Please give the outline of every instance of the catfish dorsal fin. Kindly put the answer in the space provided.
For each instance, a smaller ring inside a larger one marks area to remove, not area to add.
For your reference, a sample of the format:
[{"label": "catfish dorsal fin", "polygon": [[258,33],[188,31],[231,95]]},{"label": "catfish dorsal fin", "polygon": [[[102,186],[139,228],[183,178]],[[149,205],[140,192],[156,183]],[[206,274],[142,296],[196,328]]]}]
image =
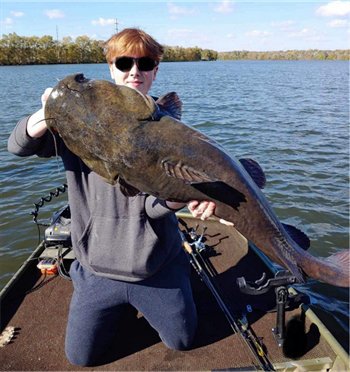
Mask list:
[{"label": "catfish dorsal fin", "polygon": [[306,251],[310,246],[310,241],[307,235],[295,227],[294,226],[282,223],[283,226],[289,235],[293,240],[295,242],[299,245],[299,247]]},{"label": "catfish dorsal fin", "polygon": [[252,159],[245,158],[243,159],[239,159],[240,162],[259,188],[262,189],[266,186],[266,178],[264,172],[258,163]]},{"label": "catfish dorsal fin", "polygon": [[170,116],[178,120],[181,120],[182,108],[182,102],[178,96],[176,92],[171,92],[162,96],[156,100],[156,102],[159,107],[160,111],[165,115]]}]

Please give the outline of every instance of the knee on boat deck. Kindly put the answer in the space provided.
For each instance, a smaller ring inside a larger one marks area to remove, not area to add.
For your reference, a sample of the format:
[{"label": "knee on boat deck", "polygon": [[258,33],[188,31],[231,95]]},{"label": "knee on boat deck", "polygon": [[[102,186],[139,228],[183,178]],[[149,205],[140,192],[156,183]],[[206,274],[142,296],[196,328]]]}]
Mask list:
[{"label": "knee on boat deck", "polygon": [[174,350],[183,351],[190,350],[193,344],[198,323],[198,319],[193,319],[191,323],[184,327],[185,331],[178,335],[174,335],[174,332],[167,336],[160,335],[160,337],[163,342],[169,349]]},{"label": "knee on boat deck", "polygon": [[94,358],[89,355],[83,353],[79,353],[66,350],[66,356],[69,362],[73,365],[81,367],[91,367],[97,364],[98,359]]}]

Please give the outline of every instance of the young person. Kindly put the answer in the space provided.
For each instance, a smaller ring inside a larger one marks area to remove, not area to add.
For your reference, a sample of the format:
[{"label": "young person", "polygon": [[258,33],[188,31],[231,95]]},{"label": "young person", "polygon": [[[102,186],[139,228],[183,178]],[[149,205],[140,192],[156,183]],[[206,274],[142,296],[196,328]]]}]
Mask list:
[{"label": "young person", "polygon": [[[190,348],[197,328],[197,315],[190,284],[190,266],[186,255],[182,249],[175,212],[186,204],[163,201],[141,192],[134,197],[126,197],[120,192],[119,185],[113,186],[105,182],[85,165],[82,160],[68,150],[60,137],[57,148],[65,167],[68,186],[68,195],[71,212],[71,232],[73,248],[77,259],[71,264],[70,273],[74,287],[70,308],[66,336],[66,356],[73,365],[85,366],[96,365],[118,335],[118,325],[126,311],[131,308],[140,311],[170,349],[184,350]],[[126,29],[108,39],[104,46],[111,75],[116,84],[128,86],[144,94],[148,93],[156,77],[164,48],[149,35],[138,29]],[[51,134],[47,130],[44,114],[45,104],[52,88],[48,88],[42,96],[42,108],[28,118],[20,120],[9,138],[9,151],[20,156],[37,155],[41,157],[55,156],[55,148]],[[191,201],[188,206],[193,215],[205,219],[212,215],[215,208],[215,203]]]}]

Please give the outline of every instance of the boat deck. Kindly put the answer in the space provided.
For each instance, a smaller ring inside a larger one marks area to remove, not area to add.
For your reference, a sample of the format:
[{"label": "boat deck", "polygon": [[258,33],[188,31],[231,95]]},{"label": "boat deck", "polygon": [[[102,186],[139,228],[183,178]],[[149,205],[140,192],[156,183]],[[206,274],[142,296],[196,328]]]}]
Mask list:
[{"label": "boat deck", "polygon": [[[213,296],[194,270],[192,274],[192,285],[199,318],[199,324],[193,347],[190,351],[178,351],[170,350],[162,343],[157,334],[140,314],[125,321],[125,328],[111,346],[110,351],[97,367],[82,368],[71,365],[66,358],[64,348],[67,317],[72,291],[72,283],[58,276],[42,277],[34,262],[31,268],[25,272],[4,299],[1,305],[1,330],[8,325],[15,327],[17,335],[9,344],[0,349],[1,371],[77,371],[82,370],[125,371],[178,371],[219,370],[253,370],[257,364],[239,333],[234,333],[221,309]],[[211,220],[205,222],[199,221],[199,232],[204,224],[208,227],[205,234],[205,244],[213,248],[208,260],[212,266],[212,272],[230,303],[230,306],[240,317],[243,311],[247,315],[250,331],[257,336],[269,361],[273,364],[276,370],[295,370],[299,364],[306,366],[311,363],[310,367],[303,370],[319,370],[319,368],[331,368],[336,357],[335,353],[321,335],[316,325],[306,318],[305,325],[307,343],[304,354],[297,361],[284,356],[282,348],[278,347],[271,331],[276,325],[276,312],[268,312],[275,307],[275,294],[273,290],[261,296],[250,296],[240,293],[235,278],[244,276],[248,281],[256,281],[265,272],[271,277],[273,276],[249,244],[233,229]],[[286,320],[302,312],[301,308],[297,306],[286,311]],[[185,219],[190,228],[198,221],[192,219]],[[251,306],[253,312],[247,312],[247,305]],[[24,294],[41,283],[38,288]]]}]

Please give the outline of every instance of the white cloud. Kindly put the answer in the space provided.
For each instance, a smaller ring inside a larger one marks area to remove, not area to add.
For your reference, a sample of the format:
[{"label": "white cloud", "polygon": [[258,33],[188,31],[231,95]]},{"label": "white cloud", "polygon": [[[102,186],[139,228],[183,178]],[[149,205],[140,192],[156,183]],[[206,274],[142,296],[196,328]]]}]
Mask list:
[{"label": "white cloud", "polygon": [[[195,8],[191,9],[190,9],[183,7],[178,6],[172,3],[167,3],[169,13],[177,16],[182,15],[192,15],[197,13],[197,11]],[[172,17],[173,19],[175,18],[173,17]]]},{"label": "white cloud", "polygon": [[217,6],[213,6],[213,9],[215,12],[227,14],[230,13],[234,12],[233,11],[232,3],[229,1],[223,1],[220,5]]},{"label": "white cloud", "polygon": [[279,28],[280,31],[288,31],[292,30],[295,24],[297,24],[297,21],[289,20],[285,21],[273,21],[270,23],[271,27],[274,27]]},{"label": "white cloud", "polygon": [[340,1],[336,1],[329,3],[326,5],[320,6],[316,11],[316,15],[318,15],[322,17],[343,17],[349,14],[350,12],[350,2],[348,1],[344,2]]},{"label": "white cloud", "polygon": [[44,13],[47,16],[51,19],[60,18],[65,18],[66,16],[62,10],[58,9],[54,9],[50,10],[45,10]]},{"label": "white cloud", "polygon": [[195,33],[195,31],[190,29],[177,29],[173,28],[168,30],[168,35],[172,38],[187,38],[194,35]]},{"label": "white cloud", "polygon": [[5,21],[3,21],[4,24],[6,29],[10,29],[14,28],[12,26],[13,23],[14,25],[14,21],[10,18],[6,18]]},{"label": "white cloud", "polygon": [[236,36],[235,36],[230,33],[227,35],[228,40],[229,39],[236,38]]},{"label": "white cloud", "polygon": [[261,38],[260,44],[263,45],[272,45],[274,44],[274,40],[270,39],[263,38],[262,40]]},{"label": "white cloud", "polygon": [[329,41],[329,39],[320,34],[318,30],[316,28],[312,28],[310,29],[306,28],[299,31],[295,32],[294,32],[288,35],[289,38],[301,38],[305,40],[317,42]]},{"label": "white cloud", "polygon": [[115,19],[105,19],[101,17],[99,17],[98,21],[93,20],[91,23],[93,24],[91,25],[98,26],[96,25],[100,26],[104,26],[102,27],[108,26],[114,24],[115,24]]},{"label": "white cloud", "polygon": [[192,47],[196,45],[198,46],[209,43],[212,38],[206,34],[192,29],[184,28],[180,29],[176,28],[172,28],[167,31],[167,35],[166,39],[170,44],[167,45],[179,45],[185,47]]},{"label": "white cloud", "polygon": [[15,17],[21,17],[25,15],[23,12],[19,12],[11,11],[10,13]]},{"label": "white cloud", "polygon": [[273,33],[271,32],[259,30],[253,30],[245,33],[245,36],[252,37],[263,37],[271,35],[273,35]]},{"label": "white cloud", "polygon": [[289,35],[289,37],[293,38],[297,38],[301,37],[306,38],[315,37],[317,34],[317,30],[315,29],[308,29],[306,28],[299,31],[295,32],[294,32]]},{"label": "white cloud", "polygon": [[332,20],[332,21],[327,23],[327,26],[334,28],[342,28],[349,27],[349,23],[348,20]]},{"label": "white cloud", "polygon": [[[73,39],[71,40],[75,40],[79,37],[87,37],[91,39],[99,39],[100,41],[101,37],[99,35],[95,34],[85,33],[81,33],[81,32],[77,34],[70,33],[72,34],[67,35],[67,37],[71,37]],[[78,26],[77,28],[79,29]]]}]

